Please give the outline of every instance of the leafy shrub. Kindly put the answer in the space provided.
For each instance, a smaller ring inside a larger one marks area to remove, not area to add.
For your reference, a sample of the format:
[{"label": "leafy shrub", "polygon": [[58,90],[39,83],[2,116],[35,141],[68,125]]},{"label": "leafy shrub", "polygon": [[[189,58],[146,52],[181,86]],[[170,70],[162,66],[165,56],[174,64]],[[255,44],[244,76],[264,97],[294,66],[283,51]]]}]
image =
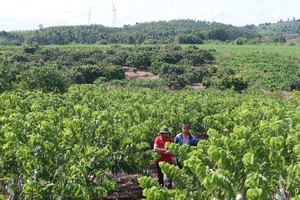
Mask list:
[{"label": "leafy shrub", "polygon": [[177,64],[182,65],[186,65],[193,66],[194,65],[193,61],[187,58],[184,58],[180,60]]},{"label": "leafy shrub", "polygon": [[44,92],[65,92],[69,86],[69,82],[65,76],[58,70],[52,67],[42,66],[44,67],[33,67],[28,70],[25,71],[18,75],[18,79],[20,80],[19,84],[21,88],[29,90],[40,90]]},{"label": "leafy shrub", "polygon": [[184,88],[187,84],[188,82],[185,75],[184,76],[185,71],[184,66],[178,65],[176,65],[164,64],[161,68],[159,73],[161,77],[164,81],[164,85],[172,89],[180,89]]},{"label": "leafy shrub", "polygon": [[207,38],[208,39],[216,40],[225,41],[228,39],[229,39],[229,35],[226,31],[225,29],[217,28],[213,29],[212,29],[208,31]]},{"label": "leafy shrub", "polygon": [[183,75],[185,78],[187,82],[187,84],[189,84],[191,85],[195,83],[201,83],[204,77],[208,76],[209,73],[208,72],[206,67],[200,67],[186,66],[184,67],[185,71]]},{"label": "leafy shrub", "polygon": [[82,73],[83,77],[84,77],[85,83],[91,84],[94,83],[95,80],[100,77],[105,77],[109,82],[109,80],[118,79],[124,79],[125,77],[125,72],[123,68],[119,66],[108,66],[90,65],[84,65],[77,68],[78,72]]},{"label": "leafy shrub", "polygon": [[218,85],[216,86],[220,89],[233,89],[235,91],[241,91],[247,88],[248,87],[248,83],[243,77],[239,77],[231,75],[226,75],[222,77]]},{"label": "leafy shrub", "polygon": [[83,65],[77,68],[78,73],[79,72],[83,75],[84,79],[84,83],[91,84],[98,78],[102,76],[102,71],[101,67],[100,67],[96,65]]},{"label": "leafy shrub", "polygon": [[211,66],[208,68],[208,72],[211,74],[215,74],[218,70],[219,69],[215,66]]},{"label": "leafy shrub", "polygon": [[240,37],[235,40],[235,44],[239,45],[243,45],[247,43],[248,42],[247,38]]},{"label": "leafy shrub", "polygon": [[[46,62],[47,61],[51,62],[55,62],[63,53],[59,48],[41,48],[38,53],[40,54],[35,56],[37,57],[35,58],[40,59],[41,59]],[[66,53],[65,51],[64,53]]]},{"label": "leafy shrub", "polygon": [[187,85],[188,81],[187,81],[185,76],[176,74],[172,73],[174,74],[168,74],[164,75],[164,85],[165,85],[171,89],[176,90],[182,89],[183,88]]},{"label": "leafy shrub", "polygon": [[180,44],[203,44],[203,41],[199,36],[191,34],[181,34],[183,35],[179,35],[176,37],[176,41]]},{"label": "leafy shrub", "polygon": [[15,87],[16,77],[19,72],[18,68],[12,66],[10,67],[6,67],[6,64],[5,64],[0,61],[0,93],[4,92],[4,91],[13,89]]},{"label": "leafy shrub", "polygon": [[149,54],[145,52],[137,52],[129,54],[126,60],[126,65],[133,67],[137,67],[138,68],[142,66],[150,66],[151,64],[150,58],[150,54]]},{"label": "leafy shrub", "polygon": [[124,65],[126,64],[126,60],[128,56],[128,52],[126,51],[118,51],[113,54],[110,54],[106,55],[104,59],[104,63],[108,63],[114,65]]},{"label": "leafy shrub", "polygon": [[39,45],[37,44],[31,44],[27,45],[24,45],[23,48],[24,53],[34,54],[39,48]]},{"label": "leafy shrub", "polygon": [[172,64],[176,64],[178,61],[175,56],[170,53],[166,52],[159,52],[157,53],[152,55],[151,58],[151,62],[159,62]]},{"label": "leafy shrub", "polygon": [[67,68],[63,70],[63,72],[67,78],[68,77],[71,81],[71,83],[80,84],[84,84],[85,82],[85,78],[82,72],[76,68]]},{"label": "leafy shrub", "polygon": [[164,64],[161,68],[159,74],[163,76],[167,74],[183,74],[185,70],[184,71],[184,66],[180,65]]},{"label": "leafy shrub", "polygon": [[209,77],[205,77],[202,82],[202,85],[208,88],[209,87],[213,85],[213,79]]},{"label": "leafy shrub", "polygon": [[291,85],[291,90],[300,90],[300,80],[296,80],[292,82]]},{"label": "leafy shrub", "polygon": [[184,53],[183,58],[185,58],[191,61],[195,67],[196,66],[203,65],[203,64],[210,63],[214,60],[214,57],[210,51],[208,50],[199,49],[199,48],[195,46],[192,46],[184,50]]},{"label": "leafy shrub", "polygon": [[222,78],[223,76],[230,75],[234,75],[236,74],[234,70],[230,68],[224,67],[220,67],[222,68],[218,68],[218,71],[217,69],[216,75],[218,78]]},{"label": "leafy shrub", "polygon": [[124,69],[120,66],[104,66],[102,67],[103,71],[103,77],[107,78],[107,80],[120,79],[125,79],[125,73]]},{"label": "leafy shrub", "polygon": [[31,54],[27,54],[23,52],[17,51],[16,52],[15,51],[11,57],[11,60],[17,62],[30,62],[28,61],[32,60],[32,56]]},{"label": "leafy shrub", "polygon": [[150,59],[151,61],[151,65],[149,69],[152,72],[156,74],[159,73],[159,70],[162,65],[166,63],[169,64],[176,64],[178,61],[176,57],[172,54],[168,52],[157,52],[152,54]]},{"label": "leafy shrub", "polygon": [[107,79],[104,77],[101,77],[97,78],[94,82],[95,85],[101,85],[107,82]]}]

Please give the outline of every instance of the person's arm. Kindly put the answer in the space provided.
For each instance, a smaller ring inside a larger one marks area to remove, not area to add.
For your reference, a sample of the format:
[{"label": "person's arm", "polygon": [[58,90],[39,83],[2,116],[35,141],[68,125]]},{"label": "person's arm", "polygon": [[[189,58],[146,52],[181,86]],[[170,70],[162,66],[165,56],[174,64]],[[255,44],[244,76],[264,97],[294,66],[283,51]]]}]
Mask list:
[{"label": "person's arm", "polygon": [[193,146],[197,146],[198,142],[197,138],[192,134],[190,134],[190,138],[189,145]]},{"label": "person's arm", "polygon": [[193,139],[191,142],[191,146],[197,146],[198,142],[198,140],[197,139]]},{"label": "person's arm", "polygon": [[163,148],[159,148],[157,144],[154,144],[154,151],[161,154],[171,154],[171,151],[169,149]]},{"label": "person's arm", "polygon": [[179,143],[179,136],[177,135],[174,140],[174,143]]}]

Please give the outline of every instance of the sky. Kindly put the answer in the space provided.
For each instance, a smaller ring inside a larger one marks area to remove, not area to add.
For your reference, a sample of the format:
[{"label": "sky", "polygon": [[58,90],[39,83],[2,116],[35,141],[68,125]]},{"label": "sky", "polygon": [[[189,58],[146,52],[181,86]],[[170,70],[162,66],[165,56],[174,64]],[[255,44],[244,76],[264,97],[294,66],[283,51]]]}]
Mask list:
[{"label": "sky", "polygon": [[[262,23],[275,23],[281,20],[288,21],[286,20],[300,19],[300,0],[201,0],[50,0],[46,1],[38,0],[2,0],[0,7],[0,31],[11,31],[34,30],[39,29],[41,24],[43,27],[67,25],[65,26],[96,24],[111,27],[122,27],[125,25],[133,25],[137,23],[162,21],[160,20],[168,21],[178,19],[188,19],[213,22],[218,22],[226,24],[231,24],[235,26],[242,26],[251,24],[258,25]],[[116,17],[114,19],[114,12]]]}]

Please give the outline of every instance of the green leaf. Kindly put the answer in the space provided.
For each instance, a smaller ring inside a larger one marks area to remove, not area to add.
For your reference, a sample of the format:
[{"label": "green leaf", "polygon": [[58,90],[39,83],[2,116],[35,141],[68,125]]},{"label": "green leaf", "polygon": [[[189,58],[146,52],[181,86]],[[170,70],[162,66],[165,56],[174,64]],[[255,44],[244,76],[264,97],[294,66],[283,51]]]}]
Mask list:
[{"label": "green leaf", "polygon": [[247,153],[243,156],[242,160],[244,164],[244,165],[248,166],[249,165],[253,165],[254,163],[254,158],[255,158],[253,153],[249,152]]}]

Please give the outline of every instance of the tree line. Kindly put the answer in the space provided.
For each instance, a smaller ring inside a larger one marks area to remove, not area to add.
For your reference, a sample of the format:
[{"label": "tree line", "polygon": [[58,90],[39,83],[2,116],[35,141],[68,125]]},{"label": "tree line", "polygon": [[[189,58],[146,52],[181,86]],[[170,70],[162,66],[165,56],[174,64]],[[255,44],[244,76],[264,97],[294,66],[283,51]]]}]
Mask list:
[{"label": "tree line", "polygon": [[[265,23],[258,26],[252,25],[248,25],[241,27],[215,22],[188,20],[179,19],[181,20],[161,21],[155,22],[137,23],[134,25],[125,25],[121,28],[109,27],[95,24],[89,25],[67,26],[58,26],[45,28],[39,24],[39,29],[35,30],[21,31],[13,31],[9,32],[3,31],[0,32],[0,45],[13,45],[32,44],[36,43],[40,45],[56,45],[79,44],[175,44],[200,44],[206,41],[213,40],[225,42],[233,42],[238,41],[239,44],[244,43],[282,42],[285,42],[286,34],[299,34],[300,26],[300,22],[296,21],[291,22],[279,22],[281,28],[268,28],[274,26],[274,24]],[[285,23],[289,25],[284,26]]]}]

